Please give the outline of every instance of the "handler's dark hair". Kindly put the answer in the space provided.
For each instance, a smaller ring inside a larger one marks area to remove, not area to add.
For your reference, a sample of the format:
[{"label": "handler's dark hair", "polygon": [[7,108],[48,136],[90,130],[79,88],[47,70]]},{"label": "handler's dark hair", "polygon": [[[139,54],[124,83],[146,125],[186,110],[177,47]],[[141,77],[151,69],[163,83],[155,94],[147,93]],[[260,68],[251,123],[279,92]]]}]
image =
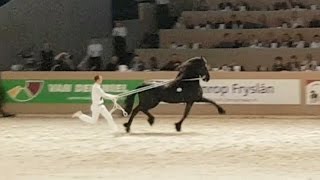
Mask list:
[{"label": "handler's dark hair", "polygon": [[94,80],[95,82],[100,79],[100,75],[96,75],[94,78]]}]

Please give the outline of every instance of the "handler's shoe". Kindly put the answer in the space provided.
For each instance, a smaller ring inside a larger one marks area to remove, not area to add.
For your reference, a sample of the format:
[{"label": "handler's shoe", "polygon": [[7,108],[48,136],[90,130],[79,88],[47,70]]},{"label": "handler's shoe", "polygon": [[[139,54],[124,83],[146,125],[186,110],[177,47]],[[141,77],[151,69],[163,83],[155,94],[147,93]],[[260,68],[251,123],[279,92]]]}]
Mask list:
[{"label": "handler's shoe", "polygon": [[78,117],[83,114],[82,111],[78,111],[72,115],[72,118],[74,118]]}]

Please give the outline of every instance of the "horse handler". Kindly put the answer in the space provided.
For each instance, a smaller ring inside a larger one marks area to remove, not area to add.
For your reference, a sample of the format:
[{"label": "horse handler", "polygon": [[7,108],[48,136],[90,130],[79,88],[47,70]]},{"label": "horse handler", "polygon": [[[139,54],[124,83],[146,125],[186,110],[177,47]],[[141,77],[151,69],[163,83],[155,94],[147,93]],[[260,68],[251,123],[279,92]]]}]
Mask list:
[{"label": "horse handler", "polygon": [[118,130],[118,128],[112,117],[111,113],[108,111],[104,104],[104,99],[109,99],[115,101],[118,97],[115,95],[105,93],[101,87],[103,80],[102,76],[97,74],[94,78],[95,83],[94,84],[92,88],[91,96],[92,100],[91,110],[92,114],[92,117],[89,116],[84,114],[80,111],[76,112],[72,117],[74,118],[76,117],[83,121],[91,124],[95,124],[98,121],[100,114],[106,119],[113,132],[119,131]]}]

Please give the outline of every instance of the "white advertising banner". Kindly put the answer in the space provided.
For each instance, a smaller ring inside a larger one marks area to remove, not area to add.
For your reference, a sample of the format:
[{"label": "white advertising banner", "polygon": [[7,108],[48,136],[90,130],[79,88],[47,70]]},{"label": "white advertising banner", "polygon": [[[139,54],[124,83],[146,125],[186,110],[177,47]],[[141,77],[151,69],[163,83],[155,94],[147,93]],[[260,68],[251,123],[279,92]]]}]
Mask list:
[{"label": "white advertising banner", "polygon": [[201,82],[201,86],[203,87],[204,97],[211,99],[215,101],[220,104],[263,104],[267,105],[278,104],[291,104],[293,105],[301,103],[300,80],[290,79],[214,79],[207,82]]},{"label": "white advertising banner", "polygon": [[306,104],[309,105],[320,105],[320,99],[319,95],[320,91],[320,81],[316,80],[309,80],[311,81],[307,81],[306,90]]}]

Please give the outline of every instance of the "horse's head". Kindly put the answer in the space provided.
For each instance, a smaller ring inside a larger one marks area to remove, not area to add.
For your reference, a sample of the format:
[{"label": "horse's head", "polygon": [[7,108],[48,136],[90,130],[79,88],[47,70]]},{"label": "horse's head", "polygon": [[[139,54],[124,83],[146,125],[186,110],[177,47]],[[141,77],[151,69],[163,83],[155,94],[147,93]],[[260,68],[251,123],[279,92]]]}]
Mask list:
[{"label": "horse's head", "polygon": [[184,78],[196,78],[200,77],[205,81],[209,81],[210,79],[210,75],[208,71],[207,65],[207,61],[204,57],[200,56],[202,57],[196,57],[192,58],[181,64],[179,69],[180,71],[180,73],[182,73]]}]

